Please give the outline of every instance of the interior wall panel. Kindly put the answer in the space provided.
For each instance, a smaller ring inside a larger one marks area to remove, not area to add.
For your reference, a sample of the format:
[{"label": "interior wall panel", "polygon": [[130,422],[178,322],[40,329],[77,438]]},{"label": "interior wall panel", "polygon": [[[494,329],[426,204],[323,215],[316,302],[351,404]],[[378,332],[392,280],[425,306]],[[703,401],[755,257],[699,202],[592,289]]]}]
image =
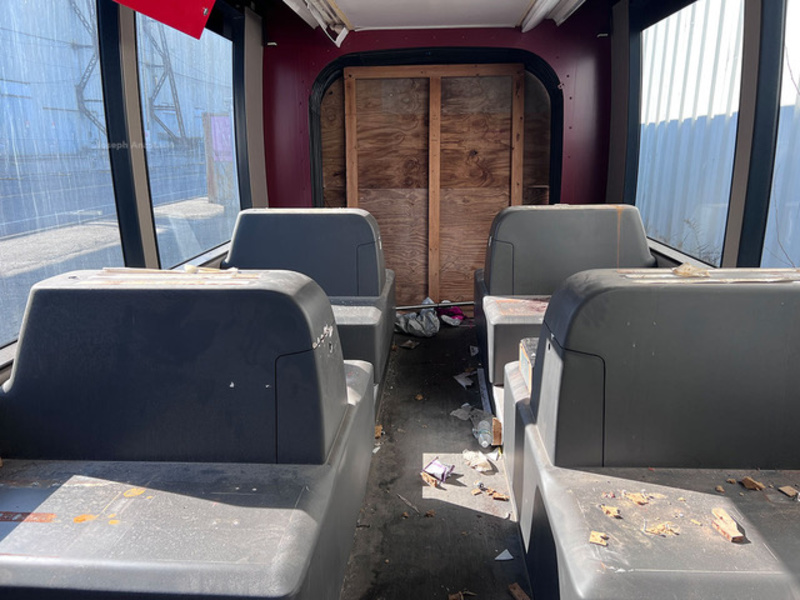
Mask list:
[{"label": "interior wall panel", "polygon": [[529,51],[543,58],[558,73],[564,95],[564,139],[562,191],[559,200],[568,203],[603,202],[607,176],[610,97],[610,54],[608,1],[590,0],[559,27],[549,20],[524,35],[519,29],[470,29],[355,32],[348,36],[340,48],[335,47],[319,29],[313,30],[289,8],[279,3],[272,5],[264,20],[270,45],[265,47],[264,68],[264,105],[266,156],[270,202],[271,206],[312,206],[309,131],[309,97],[316,77],[325,66],[344,54],[392,49],[438,47],[460,47],[514,48]]}]

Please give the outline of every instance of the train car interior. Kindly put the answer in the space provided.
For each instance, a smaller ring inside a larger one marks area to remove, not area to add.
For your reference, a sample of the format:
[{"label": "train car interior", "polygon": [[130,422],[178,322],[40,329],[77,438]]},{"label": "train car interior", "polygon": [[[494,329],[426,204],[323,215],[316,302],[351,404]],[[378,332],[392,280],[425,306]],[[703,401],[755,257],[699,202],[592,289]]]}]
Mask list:
[{"label": "train car interior", "polygon": [[800,599],[800,457],[794,439],[800,404],[800,137],[800,16],[800,0],[353,0],[7,0],[0,4],[0,585],[2,600],[456,600],[753,599]]}]

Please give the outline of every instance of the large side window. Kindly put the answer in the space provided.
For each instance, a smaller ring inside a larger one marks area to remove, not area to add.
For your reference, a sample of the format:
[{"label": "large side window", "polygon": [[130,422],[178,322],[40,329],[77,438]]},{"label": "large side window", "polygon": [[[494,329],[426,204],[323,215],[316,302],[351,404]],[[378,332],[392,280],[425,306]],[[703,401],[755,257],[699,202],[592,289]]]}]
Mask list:
[{"label": "large side window", "polygon": [[783,59],[778,132],[768,219],[761,264],[764,267],[800,267],[800,160],[800,64],[800,42],[796,35],[800,28],[800,0],[788,0],[785,29],[786,33]]},{"label": "large side window", "polygon": [[166,269],[177,265],[229,240],[240,202],[237,182],[233,112],[233,43],[207,29],[199,41],[142,15],[137,15],[137,36],[141,94],[147,162],[161,266]]},{"label": "large side window", "polygon": [[0,315],[0,348],[16,340],[30,288],[38,280],[69,270],[119,265],[123,262],[110,168],[102,90],[98,62],[97,24],[94,1],[28,0],[28,2],[0,2],[0,22],[2,26],[0,61]]},{"label": "large side window", "polygon": [[737,125],[742,57],[743,23],[743,0],[700,0],[642,31],[640,141],[636,203],[639,208],[649,237],[714,266],[720,266],[731,184]]}]

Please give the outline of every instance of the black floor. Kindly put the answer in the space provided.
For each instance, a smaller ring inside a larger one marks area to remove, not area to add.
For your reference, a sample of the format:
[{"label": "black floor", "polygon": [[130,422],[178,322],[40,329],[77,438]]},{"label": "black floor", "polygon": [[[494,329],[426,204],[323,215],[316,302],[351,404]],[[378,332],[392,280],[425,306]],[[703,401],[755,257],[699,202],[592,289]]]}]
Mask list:
[{"label": "black floor", "polygon": [[[484,475],[467,466],[461,456],[463,449],[480,450],[471,432],[471,424],[449,415],[464,403],[482,406],[476,375],[472,386],[465,390],[452,378],[466,369],[479,366],[478,357],[470,357],[470,347],[477,344],[471,322],[459,328],[443,328],[434,338],[424,339],[395,335],[396,345],[410,339],[421,342],[415,349],[396,348],[392,353],[377,421],[385,430],[372,461],[367,490],[340,600],[447,599],[450,594],[471,591],[477,600],[510,599],[509,584],[517,583],[530,595],[516,519],[511,502],[495,500],[484,494],[472,495],[478,481],[505,494],[509,492],[502,459],[491,461],[496,470]],[[441,488],[433,489],[420,480],[420,470],[435,456],[445,463],[455,465],[455,471]],[[515,558],[507,561],[494,560],[506,549]]]}]

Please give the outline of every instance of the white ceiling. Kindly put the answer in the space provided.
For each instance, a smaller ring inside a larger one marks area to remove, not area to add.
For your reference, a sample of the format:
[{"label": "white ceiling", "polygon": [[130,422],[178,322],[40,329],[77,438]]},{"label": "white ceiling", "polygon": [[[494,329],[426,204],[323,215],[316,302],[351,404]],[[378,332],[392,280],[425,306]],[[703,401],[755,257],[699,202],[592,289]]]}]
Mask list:
[{"label": "white ceiling", "polygon": [[515,27],[519,25],[529,8],[530,0],[341,0],[336,0],[336,4],[354,30],[369,29],[403,29],[457,27]]},{"label": "white ceiling", "polygon": [[348,31],[398,29],[464,28],[480,27],[520,27],[525,33],[547,18],[553,19],[559,25],[571,15],[585,0],[283,0],[312,26],[321,25],[332,39],[339,45]]}]

